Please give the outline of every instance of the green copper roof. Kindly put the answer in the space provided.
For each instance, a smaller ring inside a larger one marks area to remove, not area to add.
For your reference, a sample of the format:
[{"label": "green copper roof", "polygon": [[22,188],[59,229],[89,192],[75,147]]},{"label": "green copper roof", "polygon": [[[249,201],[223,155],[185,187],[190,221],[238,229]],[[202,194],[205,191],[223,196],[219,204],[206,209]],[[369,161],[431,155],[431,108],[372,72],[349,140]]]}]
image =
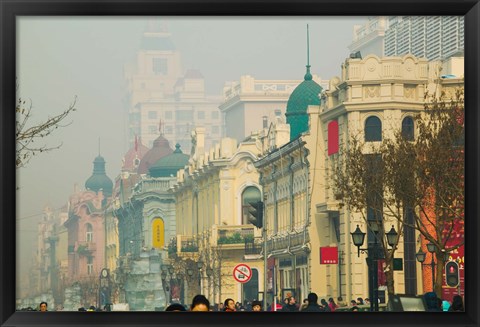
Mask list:
[{"label": "green copper roof", "polygon": [[320,99],[319,95],[323,88],[313,80],[309,65],[307,65],[307,70],[302,83],[297,86],[290,96],[287,103],[286,114],[287,122],[290,126],[290,140],[297,138],[302,133],[308,130],[308,118],[307,109],[309,105],[320,105]]},{"label": "green copper roof", "polygon": [[85,184],[85,188],[92,191],[97,192],[100,190],[103,190],[103,193],[107,196],[111,196],[113,187],[113,183],[111,179],[106,175],[105,168],[105,161],[103,157],[99,155],[95,159],[93,163],[94,165],[93,173],[91,177],[86,180]]},{"label": "green copper roof", "polygon": [[185,154],[180,150],[180,146],[177,142],[175,151],[171,154],[161,158],[154,164],[150,167],[149,172],[151,177],[164,177],[175,176],[178,170],[182,169],[188,164],[189,156]]}]

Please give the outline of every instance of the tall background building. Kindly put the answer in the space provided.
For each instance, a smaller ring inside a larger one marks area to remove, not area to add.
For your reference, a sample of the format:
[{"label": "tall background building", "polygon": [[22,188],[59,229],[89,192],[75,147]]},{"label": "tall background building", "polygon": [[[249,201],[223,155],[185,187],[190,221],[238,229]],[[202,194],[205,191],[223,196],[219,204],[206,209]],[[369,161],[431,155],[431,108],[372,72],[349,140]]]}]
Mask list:
[{"label": "tall background building", "polygon": [[462,56],[464,51],[464,20],[463,16],[378,16],[374,17],[369,17],[368,21],[363,26],[355,25],[353,33],[353,40],[349,48],[352,53],[360,51],[363,57],[369,54],[374,54],[378,56],[402,56],[406,54],[412,54],[419,58],[424,57],[430,60],[444,60],[454,56]]},{"label": "tall background building", "polygon": [[218,106],[221,100],[221,96],[210,96],[205,94],[205,82],[201,71],[191,69],[183,71],[180,52],[176,49],[170,33],[164,23],[150,21],[144,33],[135,63],[125,66],[125,92],[124,105],[127,113],[126,124],[128,149],[133,146],[136,136],[140,137],[142,141],[147,147],[151,148],[159,133],[159,122],[162,122],[160,133],[165,135],[171,143],[172,148],[177,142],[182,148],[189,152],[191,139],[190,132],[197,126],[206,128],[205,143],[207,149],[221,138],[222,120]]}]

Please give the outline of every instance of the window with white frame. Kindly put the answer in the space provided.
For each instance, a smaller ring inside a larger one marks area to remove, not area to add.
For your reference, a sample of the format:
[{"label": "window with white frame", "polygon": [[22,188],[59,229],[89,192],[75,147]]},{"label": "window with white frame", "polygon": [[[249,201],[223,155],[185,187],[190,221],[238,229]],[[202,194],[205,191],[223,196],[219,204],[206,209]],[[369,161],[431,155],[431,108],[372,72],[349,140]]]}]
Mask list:
[{"label": "window with white frame", "polygon": [[87,243],[93,242],[93,229],[91,224],[87,223],[86,226],[86,239],[85,237]]}]

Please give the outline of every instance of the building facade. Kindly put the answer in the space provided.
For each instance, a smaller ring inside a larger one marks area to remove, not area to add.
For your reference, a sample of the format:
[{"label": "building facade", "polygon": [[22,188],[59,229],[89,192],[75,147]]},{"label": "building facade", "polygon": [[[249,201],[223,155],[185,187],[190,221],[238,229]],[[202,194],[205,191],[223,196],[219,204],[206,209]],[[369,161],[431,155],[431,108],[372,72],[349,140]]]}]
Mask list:
[{"label": "building facade", "polygon": [[174,144],[179,143],[183,149],[190,149],[190,133],[196,125],[206,128],[206,146],[209,147],[221,138],[222,121],[218,106],[221,100],[219,96],[210,96],[205,94],[205,80],[200,71],[191,69],[184,72],[181,63],[181,56],[175,46],[170,33],[164,25],[151,22],[144,33],[135,64],[125,66],[125,93],[124,104],[127,118],[125,127],[128,132],[126,140],[129,148],[133,146],[136,136],[140,137],[146,146],[151,147],[158,134],[158,121],[162,122],[162,133]]},{"label": "building facade", "polygon": [[[240,142],[254,133],[269,126],[271,122],[275,121],[277,117],[284,117],[286,111],[287,103],[291,93],[303,81],[299,80],[260,80],[248,75],[240,77],[239,81],[231,82],[226,84],[223,90],[223,100],[219,107],[224,117],[224,124],[225,130],[223,134],[227,137],[233,138]],[[328,81],[322,80],[317,75],[313,75],[313,80],[325,88],[328,84]]]},{"label": "building facade", "polygon": [[[187,302],[197,293],[205,294],[211,302],[220,303],[229,297],[241,302],[259,298],[259,292],[263,292],[263,261],[260,255],[261,231],[248,221],[250,202],[262,200],[262,191],[258,181],[258,175],[253,164],[262,150],[260,140],[252,138],[239,144],[233,138],[224,138],[215,148],[205,151],[202,129],[196,129],[193,136],[196,147],[187,167],[178,173],[177,182],[172,190],[176,200],[177,228],[177,235],[169,247],[170,259],[175,269],[187,271],[191,269],[192,273],[186,280],[183,296]],[[252,268],[252,279],[247,283],[243,284],[235,280],[233,276],[235,266],[243,262]]]}]

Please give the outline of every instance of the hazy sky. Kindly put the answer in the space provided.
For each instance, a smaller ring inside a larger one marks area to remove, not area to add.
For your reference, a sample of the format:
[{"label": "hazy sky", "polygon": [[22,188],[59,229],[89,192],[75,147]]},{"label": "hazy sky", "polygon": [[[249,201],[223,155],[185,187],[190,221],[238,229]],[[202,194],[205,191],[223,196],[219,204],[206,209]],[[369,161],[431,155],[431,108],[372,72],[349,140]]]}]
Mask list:
[{"label": "hazy sky", "polygon": [[48,146],[55,146],[63,142],[61,149],[32,158],[26,168],[17,169],[17,250],[20,257],[28,259],[32,250],[29,240],[33,239],[43,209],[47,204],[54,208],[59,208],[67,203],[76,182],[82,189],[93,170],[93,161],[99,152],[99,137],[101,155],[105,158],[107,175],[113,180],[120,171],[122,157],[128,149],[124,143],[122,91],[124,65],[134,60],[149,18],[166,22],[176,48],[180,51],[184,70],[191,68],[199,69],[205,77],[207,94],[220,96],[225,82],[239,80],[240,76],[248,74],[258,79],[304,79],[306,60],[306,25],[309,23],[311,72],[325,79],[340,75],[340,65],[349,54],[347,46],[352,42],[353,25],[365,23],[367,17],[262,17],[258,18],[184,17],[141,17],[137,18],[103,17],[19,17],[17,21],[17,75],[19,86],[19,96],[33,104],[32,122],[39,122],[66,109],[77,95],[77,111],[70,116],[71,125],[57,131],[46,140]]}]

